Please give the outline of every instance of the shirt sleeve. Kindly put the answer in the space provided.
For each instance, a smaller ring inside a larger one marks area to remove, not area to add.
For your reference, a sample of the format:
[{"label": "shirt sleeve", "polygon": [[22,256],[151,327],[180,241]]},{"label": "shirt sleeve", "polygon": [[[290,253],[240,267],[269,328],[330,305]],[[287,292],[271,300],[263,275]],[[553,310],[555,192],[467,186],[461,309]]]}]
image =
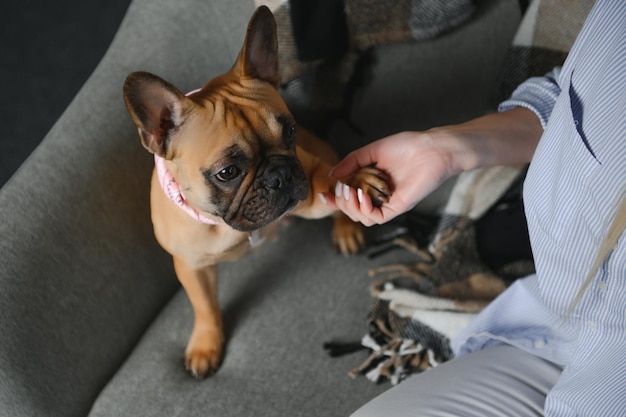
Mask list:
[{"label": "shirt sleeve", "polygon": [[559,78],[562,67],[555,67],[553,70],[542,77],[533,77],[528,79],[517,87],[510,98],[499,105],[498,111],[502,112],[517,107],[524,107],[534,112],[539,118],[543,128],[545,129],[552,110],[561,91],[561,87],[559,83]]}]

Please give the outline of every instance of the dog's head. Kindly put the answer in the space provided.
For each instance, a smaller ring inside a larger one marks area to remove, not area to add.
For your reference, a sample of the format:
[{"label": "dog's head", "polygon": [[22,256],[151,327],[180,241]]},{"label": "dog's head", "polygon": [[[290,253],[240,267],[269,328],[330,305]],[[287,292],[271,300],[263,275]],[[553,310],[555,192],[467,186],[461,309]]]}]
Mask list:
[{"label": "dog's head", "polygon": [[207,213],[221,218],[235,230],[250,231],[265,226],[291,209],[308,195],[308,182],[296,154],[296,125],[278,91],[279,75],[276,27],[273,15],[268,8],[261,6],[250,20],[244,45],[236,62],[230,71],[209,81],[202,89],[187,96],[171,84],[152,74],[141,72],[131,74],[124,84],[124,98],[129,112],[138,129],[142,143],[147,150],[166,159],[169,169],[181,188],[187,201],[201,213]]}]

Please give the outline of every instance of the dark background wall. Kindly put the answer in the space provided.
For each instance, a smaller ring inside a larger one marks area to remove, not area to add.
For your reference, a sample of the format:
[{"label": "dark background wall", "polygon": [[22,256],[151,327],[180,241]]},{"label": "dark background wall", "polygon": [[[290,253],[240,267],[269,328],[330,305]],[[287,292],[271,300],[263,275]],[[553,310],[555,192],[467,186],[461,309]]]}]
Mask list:
[{"label": "dark background wall", "polygon": [[111,42],[129,5],[130,0],[31,0],[13,1],[3,0],[0,20],[0,187],[8,180],[43,138],[68,105],[95,68]]}]

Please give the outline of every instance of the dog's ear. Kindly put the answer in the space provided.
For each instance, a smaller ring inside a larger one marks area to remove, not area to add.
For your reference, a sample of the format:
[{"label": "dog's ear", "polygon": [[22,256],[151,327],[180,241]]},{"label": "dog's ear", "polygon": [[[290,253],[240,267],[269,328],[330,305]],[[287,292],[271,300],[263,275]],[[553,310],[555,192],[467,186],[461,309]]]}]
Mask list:
[{"label": "dog's ear", "polygon": [[123,93],[126,106],[134,122],[137,126],[143,146],[151,152],[163,157],[166,153],[167,146],[172,136],[183,122],[185,117],[184,105],[187,99],[183,93],[174,86],[155,75],[145,72],[134,72],[128,76],[125,82]]},{"label": "dog's ear", "polygon": [[245,42],[237,63],[243,76],[257,78],[265,81],[277,88],[280,80],[277,31],[274,17],[270,9],[265,6],[260,6],[252,16],[248,26]]}]

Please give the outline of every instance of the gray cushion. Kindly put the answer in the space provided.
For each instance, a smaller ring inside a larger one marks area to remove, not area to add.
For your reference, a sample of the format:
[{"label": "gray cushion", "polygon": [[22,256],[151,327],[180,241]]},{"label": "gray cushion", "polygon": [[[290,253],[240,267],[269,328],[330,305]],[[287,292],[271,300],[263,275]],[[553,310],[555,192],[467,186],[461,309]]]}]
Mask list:
[{"label": "gray cushion", "polygon": [[371,300],[367,288],[371,279],[366,275],[369,267],[397,259],[408,259],[404,253],[396,251],[374,261],[362,256],[347,258],[335,253],[330,243],[330,220],[311,221],[295,219],[282,230],[279,239],[235,263],[222,264],[220,268],[220,293],[227,342],[223,364],[217,374],[200,382],[189,376],[183,367],[183,355],[193,320],[192,310],[185,294],[181,292],[174,298],[151,327],[133,353],[103,392],[92,411],[91,416],[205,416],[281,416],[346,415],[384,389],[363,379],[351,380],[346,373],[365,358],[362,354],[330,359],[321,347],[327,340],[359,341],[365,330],[365,317]]}]

